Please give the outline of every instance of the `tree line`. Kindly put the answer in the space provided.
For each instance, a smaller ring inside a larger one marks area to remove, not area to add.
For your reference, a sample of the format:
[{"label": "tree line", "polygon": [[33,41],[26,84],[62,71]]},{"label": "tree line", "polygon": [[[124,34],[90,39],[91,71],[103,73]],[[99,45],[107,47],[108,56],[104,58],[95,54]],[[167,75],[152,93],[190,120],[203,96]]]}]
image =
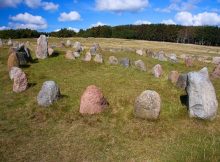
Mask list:
[{"label": "tree line", "polygon": [[28,29],[10,30],[6,30],[0,31],[0,38],[6,39],[11,38],[13,39],[18,38],[37,38],[41,34],[45,34],[49,36],[56,37],[82,37],[111,38],[115,38],[134,39],[154,41],[161,41],[170,42],[185,43],[205,45],[220,46],[220,28],[216,26],[186,26],[176,25],[154,24],[148,25],[124,25],[112,27],[110,26],[101,26],[90,28],[85,30],[81,29],[77,34],[75,31],[66,29],[66,28],[60,30],[56,32],[44,33],[40,33],[37,31]]}]

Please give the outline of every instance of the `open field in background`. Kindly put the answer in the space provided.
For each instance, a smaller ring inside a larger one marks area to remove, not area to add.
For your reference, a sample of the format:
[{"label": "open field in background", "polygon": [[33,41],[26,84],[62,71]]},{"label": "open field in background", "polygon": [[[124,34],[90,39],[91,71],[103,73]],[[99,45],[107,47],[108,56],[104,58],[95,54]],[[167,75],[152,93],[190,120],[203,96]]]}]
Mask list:
[{"label": "open field in background", "polygon": [[[213,69],[214,65],[198,62],[196,62],[194,67],[186,68],[183,62],[177,64],[173,64],[169,62],[162,62],[146,57],[136,55],[134,52],[122,52],[112,53],[107,51],[103,51],[105,64],[97,64],[92,61],[88,63],[79,60],[67,60],[63,57],[67,49],[61,48],[54,49],[60,54],[56,57],[51,57],[45,60],[41,60],[27,68],[23,68],[33,86],[23,93],[18,94],[12,93],[12,87],[13,83],[9,78],[7,70],[8,47],[0,48],[0,157],[0,161],[84,161],[195,161],[220,161],[220,115],[219,113],[214,121],[203,121],[189,118],[186,107],[181,104],[180,96],[185,95],[185,91],[177,88],[167,81],[167,76],[171,70],[177,70],[182,73],[200,69],[206,65],[211,73]],[[143,48],[149,48],[156,51],[162,50],[178,54],[211,55],[219,55],[220,47],[210,47],[191,45],[142,41],[124,40],[117,39],[71,38],[74,41],[79,41],[84,45],[89,47],[94,43],[99,43],[102,48],[111,47],[118,48],[122,47]],[[161,112],[159,120],[153,122],[134,118],[133,113],[134,100],[140,93],[147,89],[155,90],[160,94],[162,102]],[[87,86],[93,84],[101,88],[103,92],[110,104],[109,110],[101,114],[92,116],[82,116],[79,112],[80,97]],[[36,100],[37,95],[40,90],[43,82],[47,80],[54,80],[59,85],[63,97],[52,106],[48,108],[43,108],[38,106]],[[141,59],[144,61],[147,67],[147,72],[141,72],[132,67],[127,69],[120,66],[110,66],[107,62],[110,55],[114,55],[118,58],[127,57],[134,61]],[[164,75],[158,79],[153,77],[151,73],[152,67],[158,63],[161,64],[164,70]],[[220,101],[220,80],[213,80],[218,100]],[[58,39],[50,38],[49,45],[56,44],[65,39]],[[36,45],[36,39],[23,39],[17,41],[30,41],[33,47]],[[35,52],[31,50],[33,58],[35,56]]]}]

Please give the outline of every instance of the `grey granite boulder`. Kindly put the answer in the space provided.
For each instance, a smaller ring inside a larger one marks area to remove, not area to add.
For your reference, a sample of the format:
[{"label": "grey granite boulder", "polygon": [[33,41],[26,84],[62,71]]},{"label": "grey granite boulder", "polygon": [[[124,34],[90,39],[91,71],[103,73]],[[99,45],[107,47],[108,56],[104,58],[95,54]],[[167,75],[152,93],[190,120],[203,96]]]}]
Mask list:
[{"label": "grey granite boulder", "polygon": [[161,107],[161,100],[159,94],[157,92],[149,90],[147,90],[143,92],[136,98],[134,108],[134,113],[136,117],[144,119],[154,120],[158,118],[160,113]]},{"label": "grey granite boulder", "polygon": [[189,117],[195,117],[197,118],[211,120],[215,118],[217,113],[218,106],[218,102],[216,96],[215,90],[209,78],[208,70],[206,67],[204,68],[198,72],[192,72],[188,73],[187,86],[186,91],[187,89],[188,98]]},{"label": "grey granite boulder", "polygon": [[60,90],[57,84],[53,81],[47,81],[45,82],[44,82],[42,87],[37,97],[38,106],[39,105],[45,107],[47,107],[51,105],[56,101],[57,101],[60,96]]},{"label": "grey granite boulder", "polygon": [[46,36],[44,35],[42,35],[38,38],[37,43],[36,57],[40,59],[44,59],[48,57],[48,41]]},{"label": "grey granite boulder", "polygon": [[124,67],[128,68],[130,66],[130,62],[129,58],[122,58],[122,60],[121,58],[119,62],[120,64],[121,65]]},{"label": "grey granite boulder", "polygon": [[147,69],[144,62],[142,60],[138,60],[134,62],[135,68],[136,68],[141,71],[146,71]]}]

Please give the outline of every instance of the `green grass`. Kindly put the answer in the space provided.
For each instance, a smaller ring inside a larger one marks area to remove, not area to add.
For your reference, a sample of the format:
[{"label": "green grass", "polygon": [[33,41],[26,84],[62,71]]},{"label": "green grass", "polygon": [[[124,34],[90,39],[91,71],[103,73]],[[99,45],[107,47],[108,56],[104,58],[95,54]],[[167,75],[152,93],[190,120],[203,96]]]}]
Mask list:
[{"label": "green grass", "polygon": [[[30,83],[36,83],[25,92],[18,94],[12,93],[12,86],[13,82],[9,79],[7,69],[7,57],[8,48],[0,48],[0,96],[0,161],[93,161],[200,161],[220,161],[220,118],[219,114],[213,122],[188,118],[187,108],[180,103],[180,95],[185,95],[185,91],[177,88],[167,81],[168,73],[172,70],[177,70],[180,72],[188,72],[194,70],[198,70],[205,66],[207,66],[211,72],[214,65],[201,63],[196,63],[194,67],[189,68],[185,67],[183,63],[174,64],[167,62],[162,62],[146,57],[137,56],[135,53],[123,52],[113,53],[107,52],[103,52],[105,63],[99,64],[92,62],[87,63],[80,60],[66,60],[64,57],[64,49],[57,48],[60,54],[58,57],[52,57],[45,60],[41,60],[37,63],[33,64],[28,68],[23,69],[28,76]],[[133,111],[134,100],[140,93],[147,89],[151,89],[156,91],[160,94],[162,101],[161,113],[159,120],[153,122],[134,118]],[[110,104],[109,109],[101,114],[90,116],[82,116],[79,112],[80,97],[87,86],[93,84],[101,88],[103,92]],[[45,80],[52,80],[56,81],[61,90],[63,97],[52,106],[48,108],[44,108],[37,106],[36,97],[42,85]],[[132,67],[127,69],[120,66],[110,66],[107,62],[109,56],[115,55],[118,58],[127,57],[134,61],[140,59],[144,61],[147,66],[147,72],[141,72]],[[151,73],[151,68],[159,62],[164,70],[164,75],[159,79],[153,77]],[[98,42],[105,47],[111,39],[93,39],[87,44],[88,48],[93,42]],[[215,87],[218,100],[220,102],[220,84],[219,80],[214,80],[213,83]],[[203,54],[207,50],[206,47],[196,46]],[[50,39],[50,43],[58,44],[60,40],[56,39]],[[34,46],[37,41],[33,39],[29,40]],[[173,44],[169,48],[170,52],[177,45]],[[146,46],[152,44],[155,42],[145,42]],[[114,40],[126,44],[124,40]],[[89,39],[78,39],[83,42]],[[179,51],[184,49],[184,44]],[[195,52],[193,47],[190,49]],[[32,54],[34,57],[34,50]]]}]

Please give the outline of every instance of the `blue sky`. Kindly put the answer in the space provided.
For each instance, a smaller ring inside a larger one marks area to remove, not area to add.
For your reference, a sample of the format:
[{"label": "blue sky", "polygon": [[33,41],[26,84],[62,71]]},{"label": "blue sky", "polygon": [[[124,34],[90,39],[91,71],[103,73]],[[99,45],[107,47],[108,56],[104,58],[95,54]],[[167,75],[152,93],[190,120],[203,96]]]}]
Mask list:
[{"label": "blue sky", "polygon": [[158,1],[154,0],[61,0],[0,0],[0,30],[9,29],[26,28],[35,29],[39,31],[54,31],[63,28],[68,28],[73,30],[84,29],[99,25],[109,25],[113,26],[127,24],[142,24],[161,23],[170,24],[193,25],[195,26],[200,25],[211,25],[220,26],[220,0],[162,0]]}]

